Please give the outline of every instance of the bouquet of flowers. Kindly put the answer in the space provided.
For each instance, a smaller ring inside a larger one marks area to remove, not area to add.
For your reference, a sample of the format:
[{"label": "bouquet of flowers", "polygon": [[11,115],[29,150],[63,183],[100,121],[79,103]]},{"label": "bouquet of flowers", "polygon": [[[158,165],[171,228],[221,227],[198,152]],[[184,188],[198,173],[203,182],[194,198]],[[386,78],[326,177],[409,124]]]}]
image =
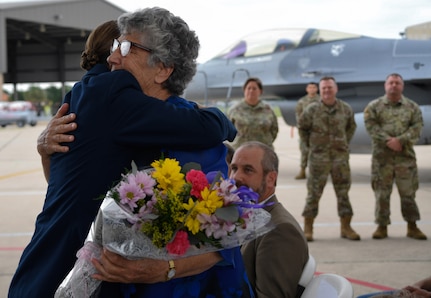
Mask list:
[{"label": "bouquet of flowers", "polygon": [[[150,258],[166,260],[236,247],[271,230],[270,214],[264,210],[262,205],[257,204],[258,194],[245,186],[237,187],[232,179],[224,179],[219,172],[202,173],[198,164],[190,163],[180,167],[179,162],[174,159],[167,158],[154,161],[149,169],[139,171],[133,161],[131,171],[123,176],[120,182],[109,191],[103,203],[95,224],[95,233],[93,241],[83,247],[78,254],[77,263],[57,292],[62,294],[56,297],[80,297],[76,293],[64,294],[66,289],[75,288],[74,292],[86,290],[82,297],[90,297],[98,285],[88,285],[96,281],[88,277],[95,272],[88,256],[99,255],[94,250],[94,242],[129,259]],[[89,246],[91,253],[87,253]]]}]

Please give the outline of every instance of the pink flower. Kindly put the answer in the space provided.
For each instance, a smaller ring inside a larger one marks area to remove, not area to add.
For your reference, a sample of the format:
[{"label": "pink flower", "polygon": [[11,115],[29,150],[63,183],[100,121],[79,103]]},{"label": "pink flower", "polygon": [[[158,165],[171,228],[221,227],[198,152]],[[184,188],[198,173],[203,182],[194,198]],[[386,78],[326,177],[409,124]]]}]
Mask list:
[{"label": "pink flower", "polygon": [[243,223],[240,227],[244,229],[246,229],[251,220],[252,214],[252,209],[244,209],[240,216],[241,220],[242,218],[244,222]]},{"label": "pink flower", "polygon": [[217,217],[214,215],[210,215],[203,213],[201,213],[196,216],[198,220],[201,224],[200,229],[205,232],[206,236],[209,237],[213,236],[218,231],[220,230],[221,226],[219,222]]},{"label": "pink flower", "polygon": [[206,187],[208,186],[208,181],[205,174],[201,171],[192,169],[186,175],[186,181],[192,184],[192,188],[190,192],[192,196],[193,196],[199,199],[202,199],[201,195],[201,191]]},{"label": "pink flower", "polygon": [[128,178],[128,182],[131,184],[135,184],[139,186],[142,189],[145,194],[149,195],[153,195],[153,189],[156,184],[156,182],[151,176],[144,172],[138,172],[134,175],[129,175]]},{"label": "pink flower", "polygon": [[181,255],[185,254],[190,245],[187,232],[181,230],[176,233],[175,238],[171,242],[166,245],[167,250],[170,254]]},{"label": "pink flower", "polygon": [[147,201],[139,210],[138,214],[138,218],[142,221],[150,221],[155,219],[159,216],[158,215],[154,213],[158,210],[155,210],[154,206],[157,200],[157,198],[153,195],[151,199],[152,200]]},{"label": "pink flower", "polygon": [[213,237],[216,239],[220,239],[226,236],[230,233],[234,231],[236,227],[235,223],[228,222],[219,220],[216,215],[210,215],[201,213],[197,215],[197,218],[201,224],[201,230],[204,231],[207,237]]},{"label": "pink flower", "polygon": [[138,185],[134,184],[127,183],[123,181],[124,182],[121,182],[118,188],[118,192],[120,196],[120,203],[127,206],[132,210],[137,207],[137,206],[136,202],[146,196],[144,192],[142,190]]},{"label": "pink flower", "polygon": [[214,238],[218,239],[226,236],[232,232],[236,229],[236,225],[234,223],[228,222],[224,222],[221,229],[215,232],[214,234]]},{"label": "pink flower", "polygon": [[230,205],[231,203],[240,202],[241,200],[239,196],[238,196],[236,192],[237,188],[233,180],[229,179],[226,179],[221,182],[218,189],[219,196],[223,197],[224,201],[224,206]]}]

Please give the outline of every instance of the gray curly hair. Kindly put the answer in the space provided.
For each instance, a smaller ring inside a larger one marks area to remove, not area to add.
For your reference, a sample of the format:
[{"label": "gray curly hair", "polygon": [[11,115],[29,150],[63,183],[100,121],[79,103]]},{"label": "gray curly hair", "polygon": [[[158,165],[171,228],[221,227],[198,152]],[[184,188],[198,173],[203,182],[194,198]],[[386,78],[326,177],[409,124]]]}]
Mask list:
[{"label": "gray curly hair", "polygon": [[197,65],[196,58],[197,60],[200,45],[197,35],[192,31],[184,20],[165,9],[158,7],[152,7],[139,10],[121,15],[118,19],[118,24],[121,34],[133,34],[138,33],[141,37],[141,43],[151,49],[152,51],[147,62],[151,67],[160,62],[167,67],[173,67],[173,72],[169,78],[163,83],[163,87],[174,95],[181,95],[190,81],[191,81],[196,72]]}]

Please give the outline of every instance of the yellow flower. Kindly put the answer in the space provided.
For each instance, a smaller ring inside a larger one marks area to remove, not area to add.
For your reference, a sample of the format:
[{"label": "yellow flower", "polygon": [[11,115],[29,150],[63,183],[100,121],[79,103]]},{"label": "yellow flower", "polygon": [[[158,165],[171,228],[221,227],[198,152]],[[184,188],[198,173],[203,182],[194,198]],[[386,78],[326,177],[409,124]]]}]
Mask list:
[{"label": "yellow flower", "polygon": [[[205,204],[203,206],[199,206],[199,212],[209,214],[213,214],[216,210],[217,209],[222,207],[223,205],[223,198],[219,196],[218,195],[216,190],[211,191],[207,188],[205,188],[202,192],[201,190],[202,202]],[[204,209],[208,210],[205,213]]]},{"label": "yellow flower", "polygon": [[184,174],[181,173],[181,168],[178,161],[171,159],[167,158],[163,160],[154,161],[151,165],[155,170],[152,174],[153,178],[156,179],[159,188],[165,191],[169,189],[172,193],[177,194],[182,190],[185,183]]},{"label": "yellow flower", "polygon": [[192,198],[189,198],[188,203],[183,203],[183,207],[187,210],[189,211],[193,209],[195,205],[195,203]]},{"label": "yellow flower", "polygon": [[196,234],[200,231],[200,222],[196,219],[198,218],[187,217],[185,223],[186,228],[193,234],[195,235]]},{"label": "yellow flower", "polygon": [[195,208],[199,205],[195,203],[192,198],[189,198],[189,199],[188,203],[183,203],[183,207],[187,210],[189,211],[189,213],[185,220],[184,224],[189,231],[193,234],[195,234],[199,232],[200,228],[200,223],[197,219],[197,213],[198,215],[197,208]]},{"label": "yellow flower", "polygon": [[184,224],[191,233],[194,234],[198,233],[200,230],[200,226],[201,224],[197,218],[197,214],[204,214],[211,215],[219,208],[223,207],[223,199],[217,195],[217,190],[210,191],[207,187],[201,192],[202,200],[200,201],[194,202],[192,198],[189,198],[188,203],[184,203],[183,206],[185,209],[189,211]]}]

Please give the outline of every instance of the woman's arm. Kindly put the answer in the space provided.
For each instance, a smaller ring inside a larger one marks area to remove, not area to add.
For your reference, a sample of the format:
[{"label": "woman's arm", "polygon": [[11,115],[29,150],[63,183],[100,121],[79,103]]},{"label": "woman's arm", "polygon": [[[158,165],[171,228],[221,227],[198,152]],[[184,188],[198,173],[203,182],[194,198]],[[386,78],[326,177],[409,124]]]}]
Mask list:
[{"label": "woman's arm", "polygon": [[417,282],[410,286],[405,287],[404,289],[408,291],[412,294],[417,295],[414,297],[431,297],[431,276],[428,277]]},{"label": "woman's arm", "polygon": [[74,141],[74,135],[66,134],[76,129],[77,125],[74,121],[77,116],[73,113],[66,115],[70,104],[64,103],[59,109],[54,117],[49,122],[46,128],[39,136],[37,140],[37,150],[40,155],[45,177],[47,181],[49,180],[50,170],[50,157],[53,153],[57,152],[64,153],[69,151],[69,147],[61,144],[62,143]]},{"label": "woman's arm", "polygon": [[431,276],[428,277],[415,283],[413,286],[419,287],[426,290],[431,291]]},{"label": "woman's arm", "polygon": [[[163,282],[167,280],[167,275],[169,268],[168,261],[151,259],[147,258],[136,260],[129,260],[117,254],[104,249],[103,253],[100,260],[94,259],[91,261],[99,273],[92,276],[92,277],[99,280],[111,282],[130,283],[150,283]],[[223,259],[218,252],[208,253],[174,260],[176,269],[176,274],[174,278],[196,275],[207,270]]]}]

